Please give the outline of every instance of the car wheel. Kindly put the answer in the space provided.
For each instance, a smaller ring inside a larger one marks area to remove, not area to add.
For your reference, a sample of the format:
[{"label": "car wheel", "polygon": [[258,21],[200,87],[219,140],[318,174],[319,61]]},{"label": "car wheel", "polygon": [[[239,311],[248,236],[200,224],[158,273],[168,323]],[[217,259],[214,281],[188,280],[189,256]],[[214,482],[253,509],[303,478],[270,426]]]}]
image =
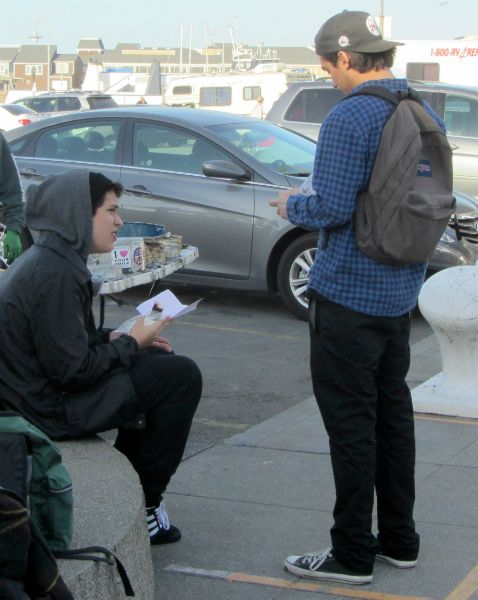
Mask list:
[{"label": "car wheel", "polygon": [[278,268],[278,286],[280,297],[287,308],[300,319],[307,320],[308,316],[308,300],[306,296],[306,292],[309,278],[309,272],[314,260],[317,248],[318,233],[312,233],[301,236],[289,245],[281,257]]}]

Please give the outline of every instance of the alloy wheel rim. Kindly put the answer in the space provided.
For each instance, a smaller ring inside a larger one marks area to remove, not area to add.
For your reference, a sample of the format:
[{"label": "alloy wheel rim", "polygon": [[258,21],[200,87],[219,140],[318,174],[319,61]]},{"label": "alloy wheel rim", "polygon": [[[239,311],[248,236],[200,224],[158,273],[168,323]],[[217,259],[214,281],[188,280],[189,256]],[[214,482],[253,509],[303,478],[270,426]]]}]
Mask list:
[{"label": "alloy wheel rim", "polygon": [[308,301],[306,294],[309,278],[309,273],[315,258],[316,248],[310,248],[303,251],[294,259],[289,272],[289,283],[291,291],[297,302],[306,309],[308,306]]}]

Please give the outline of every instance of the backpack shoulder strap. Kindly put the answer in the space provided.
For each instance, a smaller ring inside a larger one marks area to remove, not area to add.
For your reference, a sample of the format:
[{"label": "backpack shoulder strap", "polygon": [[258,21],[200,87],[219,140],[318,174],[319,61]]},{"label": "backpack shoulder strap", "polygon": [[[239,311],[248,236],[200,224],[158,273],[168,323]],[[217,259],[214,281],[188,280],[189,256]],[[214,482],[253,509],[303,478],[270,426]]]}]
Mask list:
[{"label": "backpack shoulder strap", "polygon": [[123,584],[126,597],[134,597],[135,594],[124,566],[118,557],[110,550],[104,547],[98,546],[91,546],[87,547],[66,550],[53,553],[55,558],[77,560],[90,560],[96,562],[103,562],[117,567],[118,572]]},{"label": "backpack shoulder strap", "polygon": [[382,86],[367,86],[344,97],[343,100],[345,100],[355,96],[366,95],[370,95],[381,98],[388,101],[396,106],[403,100],[413,100],[423,106],[423,100],[417,91],[410,87],[406,90],[408,91],[400,90],[394,92]]},{"label": "backpack shoulder strap", "polygon": [[379,97],[397,106],[402,99],[402,94],[399,92],[394,92],[382,86],[367,86],[355,92],[353,92],[344,97],[343,101],[356,96],[372,95],[371,96]]}]

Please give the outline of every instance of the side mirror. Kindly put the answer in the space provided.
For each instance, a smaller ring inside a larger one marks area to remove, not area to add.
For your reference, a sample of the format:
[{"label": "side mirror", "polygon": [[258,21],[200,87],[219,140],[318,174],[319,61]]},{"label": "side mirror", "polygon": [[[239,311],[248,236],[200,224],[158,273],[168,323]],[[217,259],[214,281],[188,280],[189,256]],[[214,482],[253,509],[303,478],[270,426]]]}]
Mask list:
[{"label": "side mirror", "polygon": [[241,181],[249,181],[253,178],[251,172],[233,162],[221,160],[214,160],[212,161],[206,161],[202,163],[202,169],[205,176],[212,177],[230,179]]}]

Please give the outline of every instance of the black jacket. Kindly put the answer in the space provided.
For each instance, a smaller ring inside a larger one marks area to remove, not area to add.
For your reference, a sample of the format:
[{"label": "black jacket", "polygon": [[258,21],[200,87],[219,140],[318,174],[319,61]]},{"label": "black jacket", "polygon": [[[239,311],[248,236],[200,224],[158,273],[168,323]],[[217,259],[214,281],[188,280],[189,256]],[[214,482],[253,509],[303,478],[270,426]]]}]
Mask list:
[{"label": "black jacket", "polygon": [[[89,272],[86,267],[86,254],[76,249],[55,231],[43,231],[35,245],[25,252],[0,278],[0,404],[21,414],[51,437],[57,439],[77,437],[111,429],[134,419],[138,411],[134,389],[127,370],[139,348],[134,338],[124,335],[111,342],[103,340],[96,330],[92,310],[92,290]],[[91,224],[91,206],[87,196],[88,209],[85,213]],[[70,227],[73,216],[66,214],[66,228]]]}]

